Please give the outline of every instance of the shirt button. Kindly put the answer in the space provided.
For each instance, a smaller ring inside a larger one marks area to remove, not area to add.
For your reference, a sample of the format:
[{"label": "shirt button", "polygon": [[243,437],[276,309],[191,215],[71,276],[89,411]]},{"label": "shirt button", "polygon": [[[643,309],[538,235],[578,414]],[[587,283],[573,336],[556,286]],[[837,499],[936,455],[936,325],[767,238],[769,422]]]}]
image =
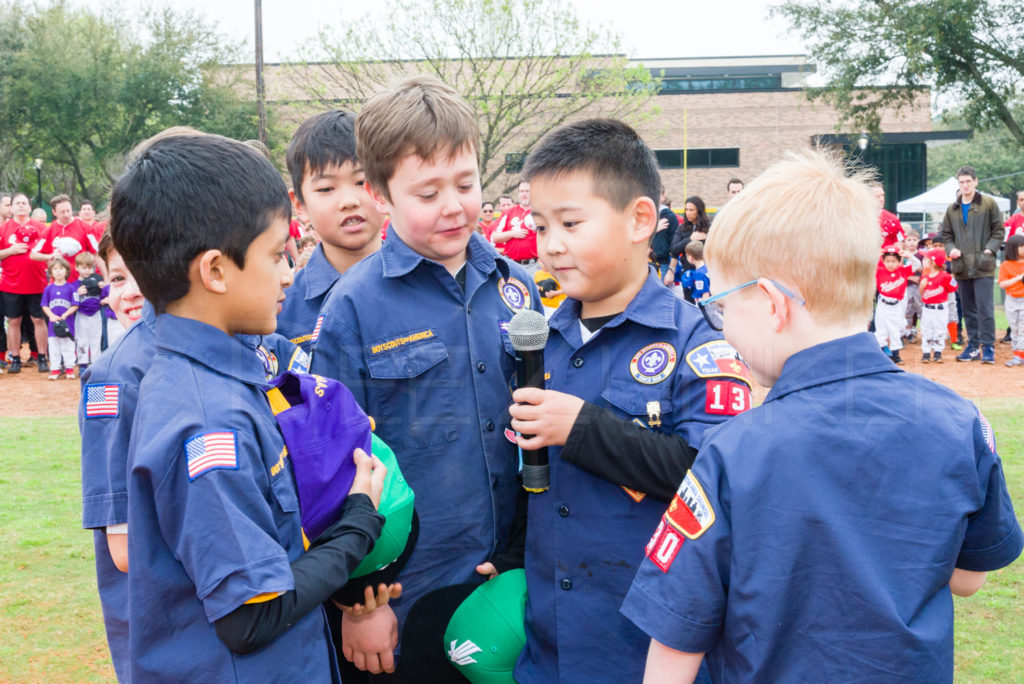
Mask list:
[{"label": "shirt button", "polygon": [[563,578],[560,583],[561,588],[566,591],[572,590],[573,583],[571,579],[567,578]]},{"label": "shirt button", "polygon": [[563,504],[559,507],[558,512],[561,517],[568,517],[570,512],[569,507]]},{"label": "shirt button", "polygon": [[499,481],[497,477],[493,478],[492,479],[492,488],[493,490],[497,490],[499,483]]},{"label": "shirt button", "polygon": [[486,364],[482,361],[478,362],[478,363],[476,367],[478,371],[478,372],[483,373],[486,371]]},{"label": "shirt button", "polygon": [[495,424],[492,420],[488,420],[485,424],[485,429],[489,432],[493,432],[495,429]]},{"label": "shirt button", "polygon": [[584,364],[584,359],[581,357],[575,357],[572,361],[572,365],[576,368],[581,368]]}]

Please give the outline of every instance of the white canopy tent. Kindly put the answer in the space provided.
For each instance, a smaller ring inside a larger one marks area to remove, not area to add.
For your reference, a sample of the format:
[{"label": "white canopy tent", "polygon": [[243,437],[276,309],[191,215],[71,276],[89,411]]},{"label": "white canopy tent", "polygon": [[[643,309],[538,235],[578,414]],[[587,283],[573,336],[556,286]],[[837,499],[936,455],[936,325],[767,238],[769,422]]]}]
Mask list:
[{"label": "white canopy tent", "polygon": [[[897,213],[943,213],[956,198],[959,183],[955,177],[950,177],[946,181],[918,196],[897,202]],[[1004,214],[1010,210],[1010,201],[1004,197],[992,196],[1001,210]]]}]

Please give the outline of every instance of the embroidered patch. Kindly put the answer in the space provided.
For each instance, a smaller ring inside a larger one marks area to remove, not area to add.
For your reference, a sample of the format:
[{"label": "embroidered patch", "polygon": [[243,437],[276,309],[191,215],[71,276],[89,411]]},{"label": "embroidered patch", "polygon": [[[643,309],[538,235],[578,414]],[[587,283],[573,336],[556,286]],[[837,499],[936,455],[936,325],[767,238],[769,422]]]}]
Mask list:
[{"label": "embroidered patch", "polygon": [[675,367],[677,359],[675,348],[670,344],[663,342],[657,342],[644,347],[635,354],[630,363],[630,373],[635,380],[643,384],[655,384],[664,380],[671,374]]},{"label": "embroidered patch", "polygon": [[682,537],[662,520],[646,547],[646,556],[664,573],[668,572],[684,542]]},{"label": "embroidered patch", "polygon": [[637,503],[641,502],[646,496],[646,494],[637,490],[631,489],[624,486],[620,486],[626,494]]},{"label": "embroidered patch", "polygon": [[392,350],[401,346],[425,339],[431,338],[435,336],[435,332],[431,329],[414,333],[380,343],[370,347],[371,354],[376,354]]},{"label": "embroidered patch", "polygon": [[740,385],[727,380],[706,380],[705,413],[712,415],[725,415],[732,416],[751,408],[751,397],[750,388],[745,385]]},{"label": "embroidered patch", "polygon": [[214,431],[197,435],[186,440],[184,447],[187,459],[189,480],[193,481],[200,476],[213,470],[222,469],[238,470],[236,439],[235,431]]},{"label": "embroidered patch", "polygon": [[286,370],[301,373],[308,373],[309,371],[311,360],[309,354],[297,347],[289,362]]},{"label": "embroidered patch", "polygon": [[702,378],[715,377],[732,377],[751,385],[752,379],[750,371],[737,352],[729,343],[723,340],[716,340],[699,346],[688,352],[686,356],[686,362],[697,376]]},{"label": "embroidered patch", "polygon": [[517,444],[516,436],[517,438],[517,433],[510,428],[504,428],[504,434],[505,438],[512,444]]},{"label": "embroidered patch", "polygon": [[324,320],[326,314],[320,314],[317,319],[315,327],[310,337],[310,341],[314,343],[318,340]]},{"label": "embroidered patch", "polygon": [[691,471],[687,473],[663,517],[664,521],[690,539],[695,539],[701,536],[715,521],[715,514],[702,488]]},{"label": "embroidered patch", "polygon": [[87,419],[105,417],[118,417],[120,401],[120,384],[88,384],[85,388],[86,403],[85,412]]},{"label": "embroidered patch", "polygon": [[256,354],[263,365],[265,373],[265,378],[268,382],[278,375],[279,365],[276,355],[270,350],[261,345],[256,348]]},{"label": "embroidered patch", "polygon": [[509,277],[507,280],[503,278],[499,280],[498,285],[501,298],[508,308],[516,312],[531,307],[531,299],[529,290],[521,281],[514,277]]},{"label": "embroidered patch", "polygon": [[988,447],[993,454],[996,453],[994,433],[989,423],[977,407],[975,407],[981,424],[982,433]]}]

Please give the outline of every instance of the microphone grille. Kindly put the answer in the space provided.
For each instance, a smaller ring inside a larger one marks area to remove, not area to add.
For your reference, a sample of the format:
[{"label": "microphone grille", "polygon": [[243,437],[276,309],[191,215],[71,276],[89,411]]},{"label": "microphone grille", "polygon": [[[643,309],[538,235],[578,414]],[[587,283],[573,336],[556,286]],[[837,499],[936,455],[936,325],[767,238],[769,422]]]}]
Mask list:
[{"label": "microphone grille", "polygon": [[515,314],[508,325],[508,334],[513,347],[518,351],[531,351],[540,350],[545,347],[549,332],[547,321],[544,315],[531,309],[524,309]]}]

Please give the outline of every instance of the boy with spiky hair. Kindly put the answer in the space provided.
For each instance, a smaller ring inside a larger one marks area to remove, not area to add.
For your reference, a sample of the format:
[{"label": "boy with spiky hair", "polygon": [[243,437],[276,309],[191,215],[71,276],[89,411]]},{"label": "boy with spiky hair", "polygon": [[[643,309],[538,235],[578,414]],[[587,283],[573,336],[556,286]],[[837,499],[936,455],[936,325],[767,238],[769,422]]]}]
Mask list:
[{"label": "boy with spiky hair", "polygon": [[286,157],[292,184],[289,194],[294,210],[301,218],[309,220],[321,240],[306,264],[296,274],[278,319],[278,332],[307,352],[311,350],[313,333],[320,308],[328,292],[341,275],[357,262],[380,248],[384,217],[377,211],[365,188],[365,174],[357,157],[353,115],[338,109],[311,116],[298,127],[289,144]]},{"label": "boy with spiky hair", "polygon": [[393,448],[404,475],[415,493],[421,531],[416,548],[398,579],[404,588],[401,598],[358,621],[346,613],[342,627],[345,657],[361,669],[374,673],[393,669],[399,622],[418,598],[432,589],[481,579],[504,566],[518,490],[516,447],[506,436],[514,355],[504,326],[522,308],[540,309],[537,293],[525,271],[501,257],[476,230],[482,195],[478,167],[479,131],[475,113],[457,93],[436,78],[416,75],[367,101],[356,122],[357,154],[378,212],[391,216],[388,235],[381,250],[352,267],[326,297],[314,330],[313,372],[341,380],[376,422],[376,433]]}]

